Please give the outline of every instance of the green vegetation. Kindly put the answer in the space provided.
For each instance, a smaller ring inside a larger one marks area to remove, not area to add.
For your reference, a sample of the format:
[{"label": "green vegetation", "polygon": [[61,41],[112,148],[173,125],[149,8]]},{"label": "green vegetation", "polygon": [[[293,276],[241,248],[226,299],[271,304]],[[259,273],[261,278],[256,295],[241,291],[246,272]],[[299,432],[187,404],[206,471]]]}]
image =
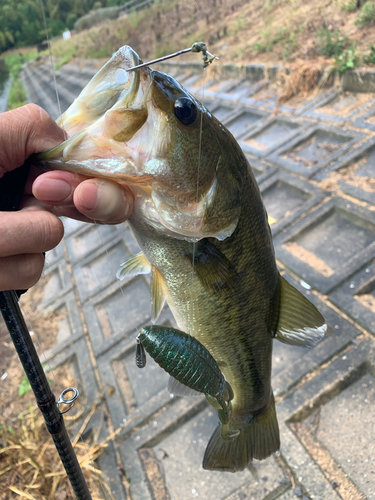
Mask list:
[{"label": "green vegetation", "polygon": [[296,39],[297,35],[302,32],[303,28],[301,27],[291,31],[288,27],[283,28],[279,28],[274,34],[271,34],[270,30],[264,30],[261,32],[263,40],[254,44],[254,49],[259,53],[271,52],[276,44],[283,46],[283,58],[288,59],[295,51],[298,47],[298,43]]},{"label": "green vegetation", "polygon": [[9,72],[13,77],[17,77],[24,63],[33,59],[37,56],[37,50],[31,50],[23,55],[16,53],[9,54],[5,59],[5,62],[8,68]]},{"label": "green vegetation", "polygon": [[277,44],[287,37],[287,28],[280,28],[273,34],[271,34],[270,30],[263,30],[261,33],[263,40],[254,44],[254,48],[258,53],[271,52],[276,44]]},{"label": "green vegetation", "polygon": [[351,48],[343,50],[343,52],[335,58],[334,68],[341,73],[349,69],[353,69],[358,66],[359,66],[362,60],[361,54],[359,52],[356,48],[356,43],[353,43]]},{"label": "green vegetation", "polygon": [[70,62],[73,57],[74,57],[75,53],[74,49],[72,49],[65,55],[64,55],[54,67],[55,72],[56,71],[64,65]]},{"label": "green vegetation", "polygon": [[74,28],[78,31],[89,29],[94,26],[98,24],[107,20],[112,20],[117,18],[120,11],[120,7],[106,7],[104,8],[98,8],[91,11],[87,14],[76,21]]},{"label": "green vegetation", "polygon": [[8,110],[14,109],[27,104],[27,99],[26,92],[21,80],[18,76],[13,78],[9,94],[8,103]]},{"label": "green vegetation", "polygon": [[341,7],[343,11],[350,12],[355,12],[357,9],[357,0],[348,0],[348,2],[342,4]]},{"label": "green vegetation", "polygon": [[5,62],[12,77],[12,82],[9,94],[8,103],[8,109],[14,109],[23,105],[27,103],[26,97],[26,92],[24,88],[23,84],[19,76],[23,64],[28,61],[36,57],[37,53],[35,49],[23,55],[16,53],[9,54],[5,59]]},{"label": "green vegetation", "polygon": [[[0,0],[0,17],[1,21],[0,34],[0,52],[5,51],[14,47],[30,46],[43,41],[46,37],[46,35],[41,6],[41,0],[4,0]],[[82,16],[86,14],[96,6],[107,7],[115,7],[127,3],[122,0],[103,0],[100,2],[93,0],[43,0],[46,22],[50,38],[60,34],[64,31],[73,29],[75,22]]]},{"label": "green vegetation", "polygon": [[338,57],[345,49],[349,48],[351,42],[349,38],[341,33],[341,31],[337,29],[333,30],[326,28],[322,28],[317,31],[318,41],[318,52],[323,55],[327,57]]},{"label": "green vegetation", "polygon": [[341,31],[337,29],[333,30],[329,30],[328,28],[323,28],[317,31],[318,41],[318,47],[319,53],[327,57],[332,57],[335,59],[333,68],[342,73],[348,69],[352,69],[358,66],[363,61],[360,53],[357,49],[357,43],[341,33]]},{"label": "green vegetation", "polygon": [[[25,374],[25,376],[21,379],[18,391],[19,396],[22,396],[26,394],[32,390],[31,386],[28,379]],[[49,384],[53,384],[54,382],[54,380],[53,380],[48,377],[47,378]],[[44,370],[46,370],[46,366],[44,363],[42,366]]]},{"label": "green vegetation", "polygon": [[361,27],[364,27],[370,25],[375,25],[375,1],[373,0],[368,0],[363,6],[357,17],[356,24],[357,25]]},{"label": "green vegetation", "polygon": [[370,51],[369,53],[364,55],[363,58],[364,63],[370,65],[375,65],[375,45],[373,45],[370,47]]}]

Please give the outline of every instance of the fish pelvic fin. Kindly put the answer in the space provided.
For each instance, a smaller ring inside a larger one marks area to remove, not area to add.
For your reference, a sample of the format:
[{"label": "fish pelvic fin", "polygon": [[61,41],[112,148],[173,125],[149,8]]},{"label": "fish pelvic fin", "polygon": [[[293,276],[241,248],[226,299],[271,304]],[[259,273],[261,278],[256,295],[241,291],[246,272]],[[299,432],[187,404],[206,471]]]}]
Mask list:
[{"label": "fish pelvic fin", "polygon": [[279,449],[280,445],[279,428],[277,420],[274,397],[272,397],[270,404],[265,411],[254,417],[249,425],[240,431],[239,435],[231,440],[224,440],[221,435],[221,426],[219,425],[215,430],[207,446],[203,460],[203,469],[209,470],[235,472],[244,470],[252,459],[263,460]]},{"label": "fish pelvic fin", "polygon": [[312,348],[323,339],[327,331],[327,325],[323,317],[314,305],[295,288],[290,284],[281,276],[279,276],[279,285],[278,289],[279,297],[279,316],[276,331],[273,336],[281,342],[292,345]]},{"label": "fish pelvic fin", "polygon": [[151,273],[151,290],[152,312],[152,323],[156,322],[164,306],[166,297],[165,290],[164,282],[161,274],[158,269],[154,266],[152,266]]},{"label": "fish pelvic fin", "polygon": [[151,271],[151,267],[148,261],[142,252],[131,257],[123,263],[121,265],[116,275],[118,280],[122,281],[126,278],[129,278],[141,274],[149,274]]}]

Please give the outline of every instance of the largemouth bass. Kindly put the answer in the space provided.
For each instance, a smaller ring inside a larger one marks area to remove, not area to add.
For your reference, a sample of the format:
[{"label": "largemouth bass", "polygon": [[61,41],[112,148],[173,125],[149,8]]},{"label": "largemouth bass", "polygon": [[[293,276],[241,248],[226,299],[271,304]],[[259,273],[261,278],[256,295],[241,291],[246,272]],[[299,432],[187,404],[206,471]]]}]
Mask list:
[{"label": "largemouth bass", "polygon": [[134,212],[128,221],[142,251],[121,266],[118,276],[122,278],[151,272],[152,315],[155,323],[166,300],[180,329],[199,341],[211,354],[233,391],[226,422],[221,421],[208,443],[203,462],[204,469],[236,472],[244,469],[252,459],[263,459],[280,448],[279,432],[271,383],[271,360],[273,338],[292,345],[313,346],[323,338],[327,327],[323,317],[311,303],[278,274],[270,230],[259,189],[247,160],[233,136],[208,110],[172,77],[147,67],[130,72],[125,71],[141,62],[138,55],[126,45],[102,68],[58,121],[71,136],[66,142],[38,156],[38,162],[45,167],[73,171],[89,176],[102,177],[129,184],[135,196]]}]

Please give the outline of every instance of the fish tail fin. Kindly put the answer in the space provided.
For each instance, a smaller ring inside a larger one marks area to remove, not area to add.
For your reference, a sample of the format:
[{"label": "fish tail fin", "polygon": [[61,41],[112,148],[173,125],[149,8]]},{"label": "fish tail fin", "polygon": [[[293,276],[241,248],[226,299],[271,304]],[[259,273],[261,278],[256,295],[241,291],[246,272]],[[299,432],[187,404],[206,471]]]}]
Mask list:
[{"label": "fish tail fin", "polygon": [[258,415],[251,421],[250,425],[241,430],[239,435],[235,439],[227,441],[222,439],[220,424],[215,430],[207,446],[203,460],[203,469],[210,470],[235,472],[244,470],[253,458],[261,460],[266,458],[279,449],[280,445],[279,430],[275,407],[275,402],[272,395],[271,403],[265,411]]}]

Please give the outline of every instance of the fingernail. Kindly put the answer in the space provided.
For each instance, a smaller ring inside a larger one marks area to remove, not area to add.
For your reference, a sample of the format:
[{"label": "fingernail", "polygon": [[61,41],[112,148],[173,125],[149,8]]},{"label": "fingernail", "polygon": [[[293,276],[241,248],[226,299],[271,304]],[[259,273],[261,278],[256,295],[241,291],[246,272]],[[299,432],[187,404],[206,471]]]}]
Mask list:
[{"label": "fingernail", "polygon": [[[44,183],[38,188],[43,190],[43,194],[46,193],[43,197],[45,198],[45,201],[56,202],[62,202],[67,200],[71,195],[73,190],[71,185],[67,182],[63,180],[57,179],[52,179],[44,178],[39,181],[40,182]],[[34,182],[38,183],[38,179]]]},{"label": "fingernail", "polygon": [[90,211],[96,207],[98,195],[98,184],[92,180],[92,182],[86,181],[83,187],[81,184],[77,189],[77,194],[79,202],[85,210]]},{"label": "fingernail", "polygon": [[84,188],[78,192],[79,203],[88,211],[87,215],[91,218],[95,218],[100,221],[109,222],[125,219],[129,211],[129,204],[122,189],[114,183],[102,181],[94,181],[90,182],[85,182]]}]

